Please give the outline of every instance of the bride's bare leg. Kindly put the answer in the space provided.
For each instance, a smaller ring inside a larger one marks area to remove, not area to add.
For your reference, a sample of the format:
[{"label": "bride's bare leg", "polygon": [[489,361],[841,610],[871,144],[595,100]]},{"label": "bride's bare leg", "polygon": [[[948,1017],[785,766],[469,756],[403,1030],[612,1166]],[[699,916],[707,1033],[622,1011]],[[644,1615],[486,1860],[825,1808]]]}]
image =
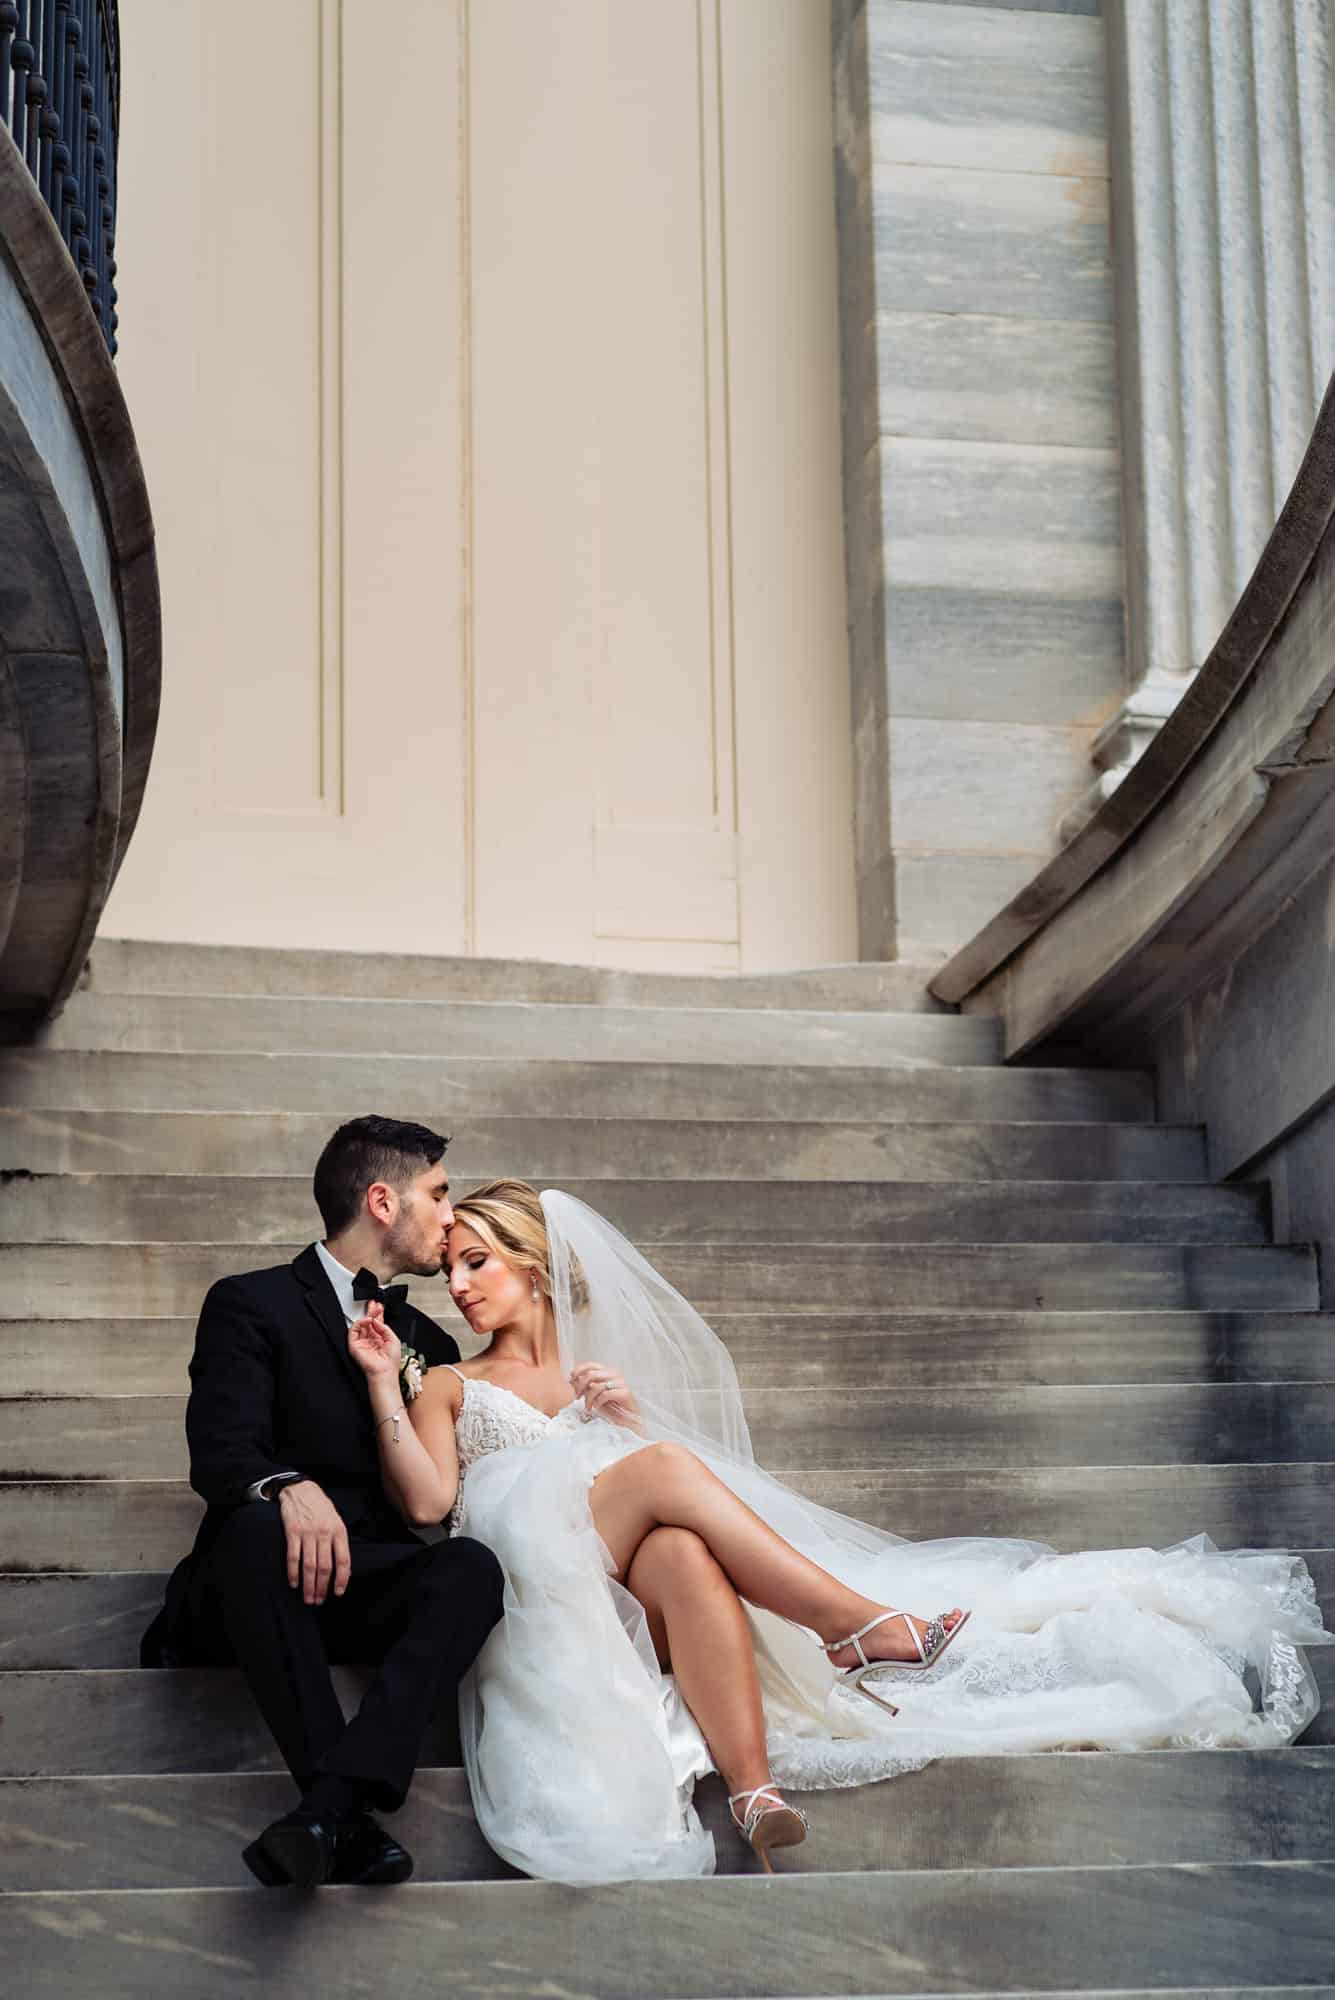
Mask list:
[{"label": "bride's bare leg", "polygon": [[770,1783],[761,1697],[751,1632],[735,1589],[702,1540],[688,1530],[660,1526],[644,1536],[630,1564],[625,1584],[644,1606],[661,1665],[671,1669],[731,1795]]},{"label": "bride's bare leg", "polygon": [[[685,1527],[700,1537],[727,1575],[739,1595],[833,1640],[853,1631],[887,1608],[853,1591],[790,1546],[684,1447],[660,1442],[622,1458],[599,1475],[589,1495],[594,1524],[623,1577],[647,1535],[664,1526]],[[862,1642],[869,1658],[916,1660],[916,1648],[898,1620],[868,1634]],[[851,1665],[856,1657],[851,1648],[833,1658],[837,1666]],[[947,1627],[957,1621],[958,1612],[946,1616]]]}]

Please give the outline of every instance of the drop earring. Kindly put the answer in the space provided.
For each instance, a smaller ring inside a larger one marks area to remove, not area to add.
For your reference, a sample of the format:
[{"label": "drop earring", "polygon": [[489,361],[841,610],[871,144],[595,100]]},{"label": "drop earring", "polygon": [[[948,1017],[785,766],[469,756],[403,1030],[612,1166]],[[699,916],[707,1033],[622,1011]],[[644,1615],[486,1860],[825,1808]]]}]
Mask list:
[{"label": "drop earring", "polygon": [[539,1296],[539,1287],[536,1274],[531,1274],[531,1298],[534,1303],[537,1303]]}]

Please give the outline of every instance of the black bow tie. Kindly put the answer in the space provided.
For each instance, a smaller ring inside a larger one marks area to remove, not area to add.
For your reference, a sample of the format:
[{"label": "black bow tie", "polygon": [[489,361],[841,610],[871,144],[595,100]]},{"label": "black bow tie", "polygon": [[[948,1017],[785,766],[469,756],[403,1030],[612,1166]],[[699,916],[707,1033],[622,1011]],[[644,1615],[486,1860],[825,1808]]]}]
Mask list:
[{"label": "black bow tie", "polygon": [[377,1301],[387,1310],[406,1302],[409,1286],[401,1284],[382,1287],[375,1275],[363,1266],[356,1274],[353,1281],[353,1297],[355,1302]]}]

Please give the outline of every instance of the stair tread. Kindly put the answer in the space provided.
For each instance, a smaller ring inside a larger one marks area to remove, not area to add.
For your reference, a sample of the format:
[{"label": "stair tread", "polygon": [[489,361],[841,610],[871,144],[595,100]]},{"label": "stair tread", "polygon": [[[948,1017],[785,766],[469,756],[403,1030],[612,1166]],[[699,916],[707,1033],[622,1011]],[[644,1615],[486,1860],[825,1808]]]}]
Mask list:
[{"label": "stair tread", "polygon": [[[812,1830],[807,1844],[783,1858],[785,1874],[996,1867],[1107,1866],[1135,1851],[1142,1863],[1335,1860],[1335,1819],[1328,1809],[1335,1748],[1322,1746],[1263,1752],[1050,1753],[969,1760],[967,1772],[950,1759],[882,1788],[803,1795]],[[0,1779],[7,1889],[42,1888],[50,1879],[51,1843],[60,1841],[62,1888],[247,1886],[240,1850],[243,1840],[291,1804],[292,1786],[283,1773],[138,1773],[107,1776]],[[457,1766],[421,1766],[393,1830],[414,1855],[417,1881],[513,1878],[476,1829],[464,1772]],[[726,1824],[722,1787],[716,1777],[697,1787],[697,1803],[716,1843],[720,1874],[754,1874],[759,1864]]]},{"label": "stair tread", "polygon": [[644,994],[653,1005],[708,1004],[744,1007],[774,1004],[776,995],[793,993],[838,995],[838,1007],[955,1013],[926,990],[938,966],[903,962],[847,962],[747,974],[644,972],[595,965],[505,958],[194,944],[99,938],[84,974],[83,990],[94,993],[184,993],[358,997],[438,999],[445,988],[475,997],[633,1004]]},{"label": "stair tread", "polygon": [[[1132,1461],[1109,1466],[984,1470],[926,1467],[913,1471],[865,1471],[843,1465],[795,1472],[790,1484],[820,1502],[912,1539],[994,1534],[1040,1541],[1062,1549],[1150,1545],[1165,1547],[1202,1532],[1223,1547],[1323,1547],[1329,1544],[1335,1509],[1335,1462],[1301,1463],[1146,1466]],[[170,1567],[189,1545],[202,1507],[183,1480],[166,1480],[0,1481],[0,1549],[22,1549],[24,1563],[35,1570],[160,1570]]]},{"label": "stair tread", "polygon": [[[122,1668],[137,1665],[139,1640],[161,1602],[167,1574],[164,1570],[105,1570],[97,1571],[33,1572],[0,1571],[0,1671],[17,1669],[51,1671],[75,1668]],[[1322,1615],[1329,1627],[1335,1618],[1335,1549],[1310,1548],[1299,1550],[1313,1578]]]},{"label": "stair tread", "polygon": [[[1224,1245],[895,1243],[838,1245],[837,1278],[815,1243],[698,1243],[655,1248],[654,1263],[710,1319],[717,1311],[775,1304],[818,1311],[828,1309],[832,1283],[841,1306],[953,1306],[1104,1308],[1315,1308],[1318,1303],[1316,1258],[1310,1245]],[[92,1317],[90,1300],[112,1315],[194,1311],[216,1278],[289,1260],[303,1247],[301,1238],[197,1245],[165,1242],[0,1245],[0,1290],[11,1318]],[[446,1311],[446,1290],[441,1280],[415,1280],[410,1295],[428,1311]]]},{"label": "stair tread", "polygon": [[816,1066],[994,1064],[1000,1055],[1000,1023],[993,1017],[872,1010],[773,1008],[756,1009],[551,1002],[399,999],[337,996],[238,996],[82,993],[43,1029],[40,1047],[45,1055],[61,1051],[360,1054],[419,1056],[450,1064],[469,1057],[616,1062],[799,1061]]},{"label": "stair tread", "polygon": [[[785,1476],[850,1460],[865,1469],[914,1470],[923,1463],[953,1464],[958,1470],[1087,1467],[1121,1462],[1131,1435],[1142,1465],[1335,1461],[1335,1384],[1334,1380],[1306,1382],[1299,1398],[1283,1383],[981,1386],[865,1388],[856,1397],[834,1384],[797,1395],[789,1388],[752,1388],[746,1402],[752,1439],[760,1461]],[[94,1396],[38,1391],[22,1397],[0,1396],[0,1463],[21,1464],[33,1478],[185,1477],[188,1465],[184,1428],[185,1396],[178,1392]]]},{"label": "stair tread", "polygon": [[[694,1178],[686,1183],[647,1176],[614,1180],[563,1179],[565,1191],[588,1202],[641,1245],[781,1239],[883,1244],[969,1240],[979,1244],[1047,1240],[1154,1245],[1261,1245],[1269,1240],[1269,1187],[1264,1183],[1214,1185],[1208,1182],[1126,1180],[1067,1182],[795,1180],[774,1184],[759,1180]],[[0,1227],[3,1242],[237,1241],[250,1232],[263,1239],[320,1232],[308,1175],[121,1175],[11,1172]]]},{"label": "stair tread", "polygon": [[[649,1161],[658,1175],[798,1180],[1001,1180],[1204,1179],[1208,1173],[1201,1128],[1128,1121],[838,1119],[618,1117],[459,1116],[451,1114],[450,1170],[457,1184],[515,1171],[542,1180],[637,1177]],[[305,1112],[156,1110],[30,1110],[0,1106],[0,1170],[168,1172],[250,1172],[261,1157],[267,1170],[306,1178],[331,1126],[328,1117]]]},{"label": "stair tread", "polygon": [[446,1131],[460,1113],[614,1118],[655,1116],[732,1121],[758,1117],[772,1123],[778,1108],[786,1123],[938,1118],[1117,1119],[1153,1117],[1154,1092],[1149,1074],[1091,1069],[1014,1069],[926,1064],[821,1067],[800,1063],[609,1062],[474,1056],[282,1053],[158,1053],[29,1049],[0,1052],[0,1085],[9,1105],[46,1110],[160,1108],[320,1112],[333,1126],[355,1101],[393,1101],[400,1116],[438,1118]]},{"label": "stair tread", "polygon": [[247,1889],[16,1893],[0,1898],[0,1953],[23,1964],[37,1990],[95,1991],[111,2000],[178,1992],[185,1967],[193,2000],[234,1995],[239,1978],[258,1978],[300,1948],[303,1989],[427,1992],[427,1976],[475,1992],[562,1990],[634,2000],[719,2000],[719,1996],[906,1995],[1028,1990],[1227,1988],[1274,1982],[1276,1939],[1283,1939],[1283,1978],[1295,1987],[1327,1981],[1335,1958],[1335,1864],[1305,1862],[886,1872],[666,1881],[585,1888],[575,1901],[561,1885],[530,1882],[413,1885],[383,1899],[335,1889],[307,1902]]}]

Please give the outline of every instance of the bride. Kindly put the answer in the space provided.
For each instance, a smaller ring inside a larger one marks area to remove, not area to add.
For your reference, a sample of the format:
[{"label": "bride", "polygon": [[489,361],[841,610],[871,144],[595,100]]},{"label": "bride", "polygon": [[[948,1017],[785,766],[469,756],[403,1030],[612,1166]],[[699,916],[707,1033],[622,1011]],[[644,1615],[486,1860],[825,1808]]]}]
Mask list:
[{"label": "bride", "polygon": [[[1297,1643],[1324,1637],[1311,1581],[1301,1560],[1280,1552],[1217,1553],[1204,1537],[1173,1549],[1057,1555],[1040,1543],[977,1538],[912,1544],[807,1502],[755,1466],[729,1353],[700,1317],[608,1222],[573,1197],[502,1179],[457,1200],[447,1252],[451,1295],[485,1348],[458,1368],[433,1368],[402,1423],[401,1348],[376,1305],[349,1331],[349,1348],[366,1375],[388,1494],[410,1522],[466,1532],[491,1546],[506,1572],[505,1612],[460,1691],[460,1735],[478,1822],[495,1851],[525,1873],[570,1882],[713,1872],[714,1848],[691,1803],[695,1778],[718,1769],[738,1828],[768,1868],[770,1850],[802,1841],[807,1821],[780,1791],[854,1785],[917,1769],[938,1757],[1058,1748],[1265,1747],[1293,1740],[1317,1713],[1316,1689]],[[900,1606],[953,1603],[924,1620]],[[1250,1666],[1260,1689],[1257,1707],[1243,1679]]]}]

